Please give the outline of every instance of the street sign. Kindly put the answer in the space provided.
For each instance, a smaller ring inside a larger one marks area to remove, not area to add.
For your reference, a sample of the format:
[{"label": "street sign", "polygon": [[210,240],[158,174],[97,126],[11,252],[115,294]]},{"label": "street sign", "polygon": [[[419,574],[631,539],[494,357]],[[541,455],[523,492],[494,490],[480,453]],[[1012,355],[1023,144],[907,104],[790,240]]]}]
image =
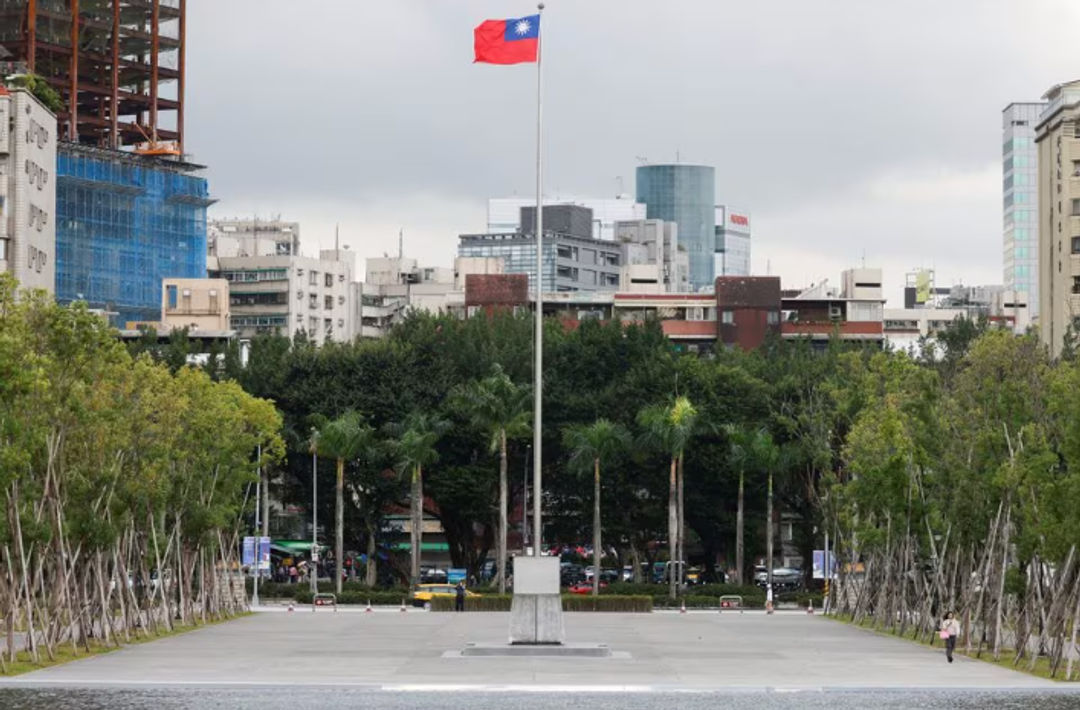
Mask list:
[{"label": "street sign", "polygon": [[[814,579],[824,579],[826,567],[825,554],[825,550],[813,550],[813,571],[812,575]],[[830,578],[836,578],[837,561],[831,549],[828,556],[829,560]]]},{"label": "street sign", "polygon": [[467,569],[463,568],[451,568],[447,570],[447,583],[454,584],[465,581]]},{"label": "street sign", "polygon": [[270,564],[271,560],[270,553],[270,537],[259,537],[259,563],[258,568],[261,570],[270,570]]},{"label": "street sign", "polygon": [[254,564],[255,560],[255,538],[252,536],[246,536],[243,538],[242,553],[242,560],[241,562],[243,566],[250,566]]}]

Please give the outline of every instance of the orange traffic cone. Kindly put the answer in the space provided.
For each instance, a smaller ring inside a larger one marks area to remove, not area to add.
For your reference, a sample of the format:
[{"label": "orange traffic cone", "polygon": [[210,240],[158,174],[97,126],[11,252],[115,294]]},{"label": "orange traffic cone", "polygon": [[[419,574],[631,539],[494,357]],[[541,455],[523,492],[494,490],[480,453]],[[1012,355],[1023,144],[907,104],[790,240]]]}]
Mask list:
[{"label": "orange traffic cone", "polygon": [[367,607],[366,605],[365,613],[369,613],[373,612],[372,606],[371,605],[370,598],[367,602]]}]

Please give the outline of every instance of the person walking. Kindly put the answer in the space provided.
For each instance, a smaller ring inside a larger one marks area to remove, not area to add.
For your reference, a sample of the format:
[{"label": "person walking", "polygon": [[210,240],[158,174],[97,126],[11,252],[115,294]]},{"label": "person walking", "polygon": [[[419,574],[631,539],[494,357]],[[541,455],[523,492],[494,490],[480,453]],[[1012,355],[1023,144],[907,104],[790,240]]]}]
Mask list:
[{"label": "person walking", "polygon": [[465,587],[463,582],[459,581],[456,585],[455,590],[455,611],[460,612],[464,612],[465,600]]},{"label": "person walking", "polygon": [[942,622],[940,630],[940,636],[945,642],[946,655],[948,663],[952,663],[957,640],[961,632],[961,627],[953,612],[947,612]]}]

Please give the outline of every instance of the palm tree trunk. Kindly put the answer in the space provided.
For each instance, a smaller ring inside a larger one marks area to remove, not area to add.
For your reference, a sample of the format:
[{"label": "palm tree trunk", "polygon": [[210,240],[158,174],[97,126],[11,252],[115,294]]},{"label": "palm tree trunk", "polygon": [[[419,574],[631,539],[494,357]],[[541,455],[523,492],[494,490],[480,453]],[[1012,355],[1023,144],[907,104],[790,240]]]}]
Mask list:
[{"label": "palm tree trunk", "polygon": [[678,522],[678,557],[676,570],[678,587],[681,590],[685,580],[685,516],[684,493],[684,454],[680,453],[678,459],[677,482]]},{"label": "palm tree trunk", "polygon": [[335,507],[335,560],[334,569],[336,594],[342,594],[342,573],[344,560],[343,539],[343,483],[344,459],[338,458],[336,472]]},{"label": "palm tree trunk", "polygon": [[744,584],[744,478],[744,474],[741,470],[739,476],[736,528],[736,583],[740,586]]},{"label": "palm tree trunk", "polygon": [[376,557],[376,536],[375,527],[369,519],[367,526],[368,537],[367,544],[367,552],[366,575],[365,584],[370,588],[375,586],[377,578]]},{"label": "palm tree trunk", "polygon": [[600,459],[594,458],[594,492],[593,537],[594,557],[593,595],[598,597],[601,567],[601,508],[600,504],[601,500]]},{"label": "palm tree trunk", "polygon": [[676,579],[674,573],[674,563],[677,556],[678,534],[677,491],[676,469],[677,465],[676,457],[672,457],[670,461],[669,482],[668,520],[669,536],[669,590],[670,598],[674,600],[676,596]]},{"label": "palm tree trunk", "polygon": [[270,508],[269,489],[269,473],[266,467],[260,467],[260,483],[262,486],[261,509],[261,535],[265,537],[269,536],[269,512]]},{"label": "palm tree trunk", "polygon": [[423,516],[422,512],[423,508],[422,498],[423,494],[422,477],[422,469],[421,465],[416,465],[413,470],[411,485],[411,533],[410,537],[411,559],[410,580],[412,585],[416,586],[419,582],[420,574]]},{"label": "palm tree trunk", "polygon": [[508,520],[507,514],[508,498],[507,461],[507,441],[505,429],[499,431],[500,439],[499,504],[497,553],[498,557],[497,566],[497,578],[499,594],[505,594],[506,588],[507,546]]},{"label": "palm tree trunk", "polygon": [[767,550],[766,560],[767,590],[772,590],[773,552],[773,475],[770,470],[768,480],[767,515],[766,546]]}]

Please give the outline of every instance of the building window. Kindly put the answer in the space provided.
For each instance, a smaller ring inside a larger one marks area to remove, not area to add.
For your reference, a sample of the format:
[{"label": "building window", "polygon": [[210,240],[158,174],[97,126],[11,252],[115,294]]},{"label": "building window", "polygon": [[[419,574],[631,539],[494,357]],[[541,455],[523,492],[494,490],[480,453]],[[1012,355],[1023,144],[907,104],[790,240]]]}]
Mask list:
[{"label": "building window", "polygon": [[178,289],[176,285],[169,285],[166,287],[167,295],[167,308],[171,310],[177,308],[178,294]]},{"label": "building window", "polygon": [[328,295],[324,297],[324,310],[333,310],[333,295]]},{"label": "building window", "polygon": [[1071,242],[1071,254],[1080,254],[1080,236],[1073,236]]},{"label": "building window", "polygon": [[181,304],[185,311],[190,311],[191,307],[191,290],[186,288],[182,290]]},{"label": "building window", "polygon": [[731,310],[723,310],[721,314],[721,323],[726,324],[734,324],[734,312]]},{"label": "building window", "polygon": [[315,317],[309,317],[309,330],[311,334],[317,333],[318,327],[319,319]]},{"label": "building window", "polygon": [[1073,276],[1073,282],[1072,286],[1071,293],[1075,295],[1080,295],[1080,276]]},{"label": "building window", "polygon": [[333,287],[333,273],[326,273],[324,281],[326,287]]},{"label": "building window", "polygon": [[775,325],[779,323],[779,312],[775,311],[769,311],[767,314],[767,325]]},{"label": "building window", "polygon": [[311,293],[309,296],[309,308],[314,309],[318,308],[318,293]]},{"label": "building window", "polygon": [[209,309],[215,313],[218,309],[218,291],[215,289],[210,289],[208,293],[209,299]]},{"label": "building window", "polygon": [[313,270],[309,272],[309,286],[317,286],[319,282],[318,279],[318,272]]},{"label": "building window", "polygon": [[324,319],[324,330],[328,336],[332,331],[332,319]]}]

